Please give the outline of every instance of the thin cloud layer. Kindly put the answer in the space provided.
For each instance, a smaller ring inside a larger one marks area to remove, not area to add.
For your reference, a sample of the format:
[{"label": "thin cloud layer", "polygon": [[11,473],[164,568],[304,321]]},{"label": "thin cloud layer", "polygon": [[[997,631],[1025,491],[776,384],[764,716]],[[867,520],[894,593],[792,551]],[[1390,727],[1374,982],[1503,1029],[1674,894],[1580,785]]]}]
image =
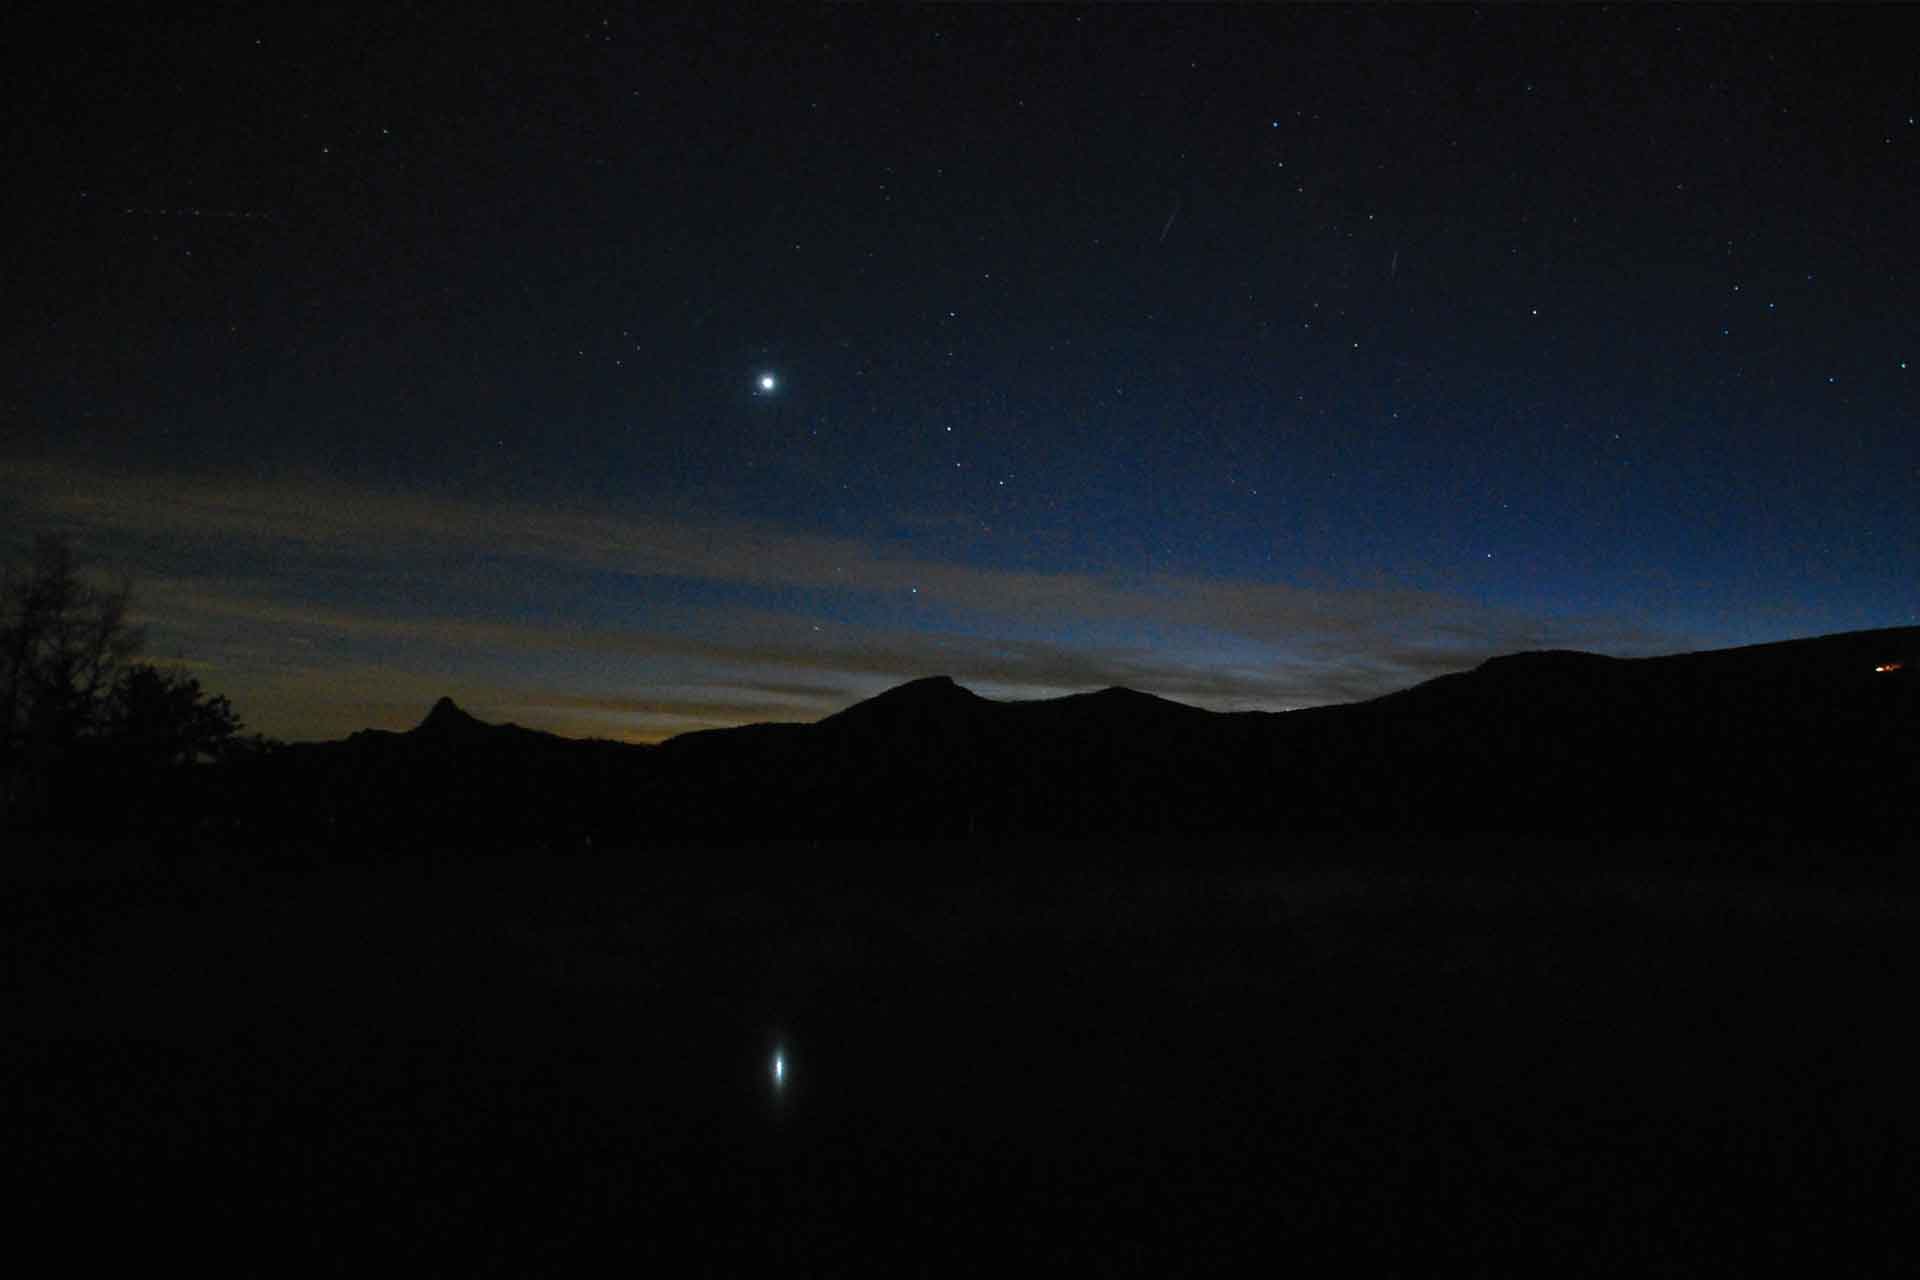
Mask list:
[{"label": "thin cloud layer", "polygon": [[1450,593],[1393,587],[1312,587],[1167,574],[1054,573],[986,568],[883,551],[855,539],[678,513],[569,509],[357,488],[325,479],[110,472],[57,462],[10,463],[0,494],[16,531],[63,530],[103,567],[132,573],[157,658],[185,657],[261,731],[290,738],[333,737],[360,727],[406,728],[443,692],[480,714],[562,732],[643,741],[713,725],[817,718],[906,679],[943,672],[992,697],[1042,697],[1119,684],[1214,709],[1285,709],[1375,696],[1516,648],[1574,647],[1626,654],[1685,647],[1685,640],[1618,619],[1559,620],[1486,605]]}]

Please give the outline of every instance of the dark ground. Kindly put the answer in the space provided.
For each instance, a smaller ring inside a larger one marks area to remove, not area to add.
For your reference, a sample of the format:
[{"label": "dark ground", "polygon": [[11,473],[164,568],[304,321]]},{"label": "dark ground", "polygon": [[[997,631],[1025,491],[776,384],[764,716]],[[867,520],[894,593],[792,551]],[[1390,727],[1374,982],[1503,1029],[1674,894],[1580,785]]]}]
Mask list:
[{"label": "dark ground", "polygon": [[[1450,872],[1350,868],[1352,851],[1328,844],[1286,871],[1097,869],[1098,850],[998,850],[991,867],[952,849],[911,873],[833,848],[665,859],[489,860],[357,867],[144,862],[76,851],[18,868],[6,884],[4,1116],[18,1251],[52,1244],[65,1269],[177,1259],[201,1273],[575,1274],[615,1260],[671,1259],[673,1272],[972,1273],[1033,1261],[1074,1272],[1182,1274],[1248,1267],[1372,1273],[1749,1274],[1759,1271],[1909,1272],[1920,1256],[1920,1071],[1910,1020],[1920,964],[1920,891],[1743,874]],[[768,1067],[778,1040],[794,1075],[776,1098]]]}]

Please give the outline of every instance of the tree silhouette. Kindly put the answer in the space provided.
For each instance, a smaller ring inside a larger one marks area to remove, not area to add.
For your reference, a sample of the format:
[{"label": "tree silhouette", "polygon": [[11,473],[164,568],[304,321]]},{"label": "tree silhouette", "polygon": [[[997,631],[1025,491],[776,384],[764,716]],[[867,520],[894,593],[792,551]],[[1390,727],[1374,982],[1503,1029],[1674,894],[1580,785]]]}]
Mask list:
[{"label": "tree silhouette", "polygon": [[100,587],[84,579],[72,546],[58,535],[37,537],[29,557],[0,578],[0,800],[7,825],[47,828],[132,831],[192,825],[212,796],[209,780],[189,767],[233,758],[266,743],[239,740],[240,722],[225,697],[209,696],[189,674],[130,661],[144,642],[143,630],[128,621],[131,586]]},{"label": "tree silhouette", "polygon": [[97,735],[131,765],[158,769],[226,759],[242,724],[224,696],[206,696],[197,680],[183,672],[167,672],[148,664],[137,664],[124,670],[107,696]]},{"label": "tree silhouette", "polygon": [[82,579],[72,546],[58,535],[42,535],[36,540],[27,566],[10,570],[0,587],[0,721],[9,749],[57,748],[72,742],[91,728],[115,677],[144,641],[144,630],[127,622],[131,586],[105,590]]},{"label": "tree silhouette", "polygon": [[99,725],[108,694],[125,665],[143,642],[143,630],[127,621],[131,587],[101,588],[83,579],[72,546],[57,534],[38,537],[24,566],[11,567],[0,581],[0,766],[6,815],[9,819],[32,818],[47,805],[49,779],[67,762],[77,744]]}]

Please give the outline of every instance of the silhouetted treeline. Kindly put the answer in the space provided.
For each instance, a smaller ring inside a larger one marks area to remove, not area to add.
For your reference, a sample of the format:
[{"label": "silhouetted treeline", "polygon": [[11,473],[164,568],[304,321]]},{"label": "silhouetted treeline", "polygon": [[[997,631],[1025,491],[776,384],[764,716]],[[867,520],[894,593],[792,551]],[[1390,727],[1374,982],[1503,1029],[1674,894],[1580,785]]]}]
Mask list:
[{"label": "silhouetted treeline", "polygon": [[0,585],[0,829],[183,841],[206,828],[230,828],[239,799],[228,790],[233,776],[212,766],[268,749],[263,740],[240,738],[241,723],[224,697],[208,695],[193,676],[131,661],[143,642],[142,630],[128,622],[131,587],[102,588],[84,578],[72,548],[61,537],[38,538],[26,562],[8,568]]}]

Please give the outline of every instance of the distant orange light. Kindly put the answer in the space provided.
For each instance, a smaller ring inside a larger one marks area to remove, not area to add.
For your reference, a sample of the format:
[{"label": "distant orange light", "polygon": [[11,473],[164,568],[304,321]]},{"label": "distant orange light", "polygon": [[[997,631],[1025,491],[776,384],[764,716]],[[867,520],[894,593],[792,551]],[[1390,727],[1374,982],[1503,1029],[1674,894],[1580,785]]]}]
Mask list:
[{"label": "distant orange light", "polygon": [[1878,665],[1875,668],[1876,673],[1889,673],[1901,670],[1905,664],[1901,662],[1890,662]]}]

